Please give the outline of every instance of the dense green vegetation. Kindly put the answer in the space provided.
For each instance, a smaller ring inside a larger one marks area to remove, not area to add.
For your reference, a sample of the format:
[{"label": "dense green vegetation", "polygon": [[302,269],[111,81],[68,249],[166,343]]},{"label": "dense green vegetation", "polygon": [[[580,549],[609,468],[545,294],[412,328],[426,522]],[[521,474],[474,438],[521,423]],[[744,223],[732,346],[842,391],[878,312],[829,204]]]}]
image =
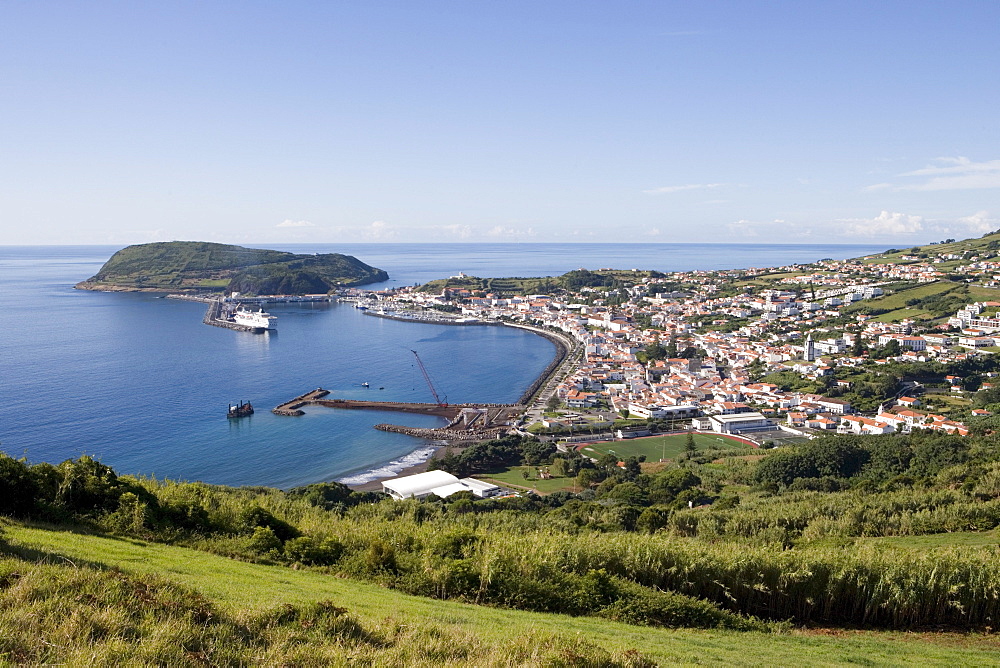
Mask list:
[{"label": "dense green vegetation", "polygon": [[222,288],[247,294],[322,294],[339,286],[364,284],[388,280],[385,271],[370,266],[353,257],[340,254],[307,255],[205,242],[164,242],[130,246],[115,253],[95,276],[76,287],[92,289],[218,290]]},{"label": "dense green vegetation", "polygon": [[596,271],[577,269],[556,277],[540,277],[482,278],[471,276],[434,280],[420,287],[422,292],[441,293],[446,290],[464,289],[477,294],[493,293],[506,296],[536,294],[550,294],[561,291],[577,292],[586,288],[590,288],[602,292],[615,291],[625,286],[634,284],[645,278],[661,278],[663,274],[656,271],[638,271],[603,269]]},{"label": "dense green vegetation", "polygon": [[1000,553],[995,546],[959,550],[897,551],[891,545],[867,543],[870,538],[990,530],[1000,526],[1000,446],[992,434],[961,439],[931,432],[883,437],[830,437],[771,452],[696,449],[677,456],[673,463],[652,465],[608,454],[596,461],[528,440],[505,439],[465,450],[476,454],[440,462],[474,471],[518,458],[574,478],[580,492],[504,499],[477,499],[468,493],[419,501],[394,502],[329,483],[288,491],[152,481],[121,476],[87,456],[55,466],[0,457],[0,512],[18,517],[79,526],[108,533],[187,546],[241,559],[338,573],[417,595],[535,611],[594,616],[638,624],[767,631],[783,621],[905,629],[938,624],[972,629],[994,625],[1000,612]]}]

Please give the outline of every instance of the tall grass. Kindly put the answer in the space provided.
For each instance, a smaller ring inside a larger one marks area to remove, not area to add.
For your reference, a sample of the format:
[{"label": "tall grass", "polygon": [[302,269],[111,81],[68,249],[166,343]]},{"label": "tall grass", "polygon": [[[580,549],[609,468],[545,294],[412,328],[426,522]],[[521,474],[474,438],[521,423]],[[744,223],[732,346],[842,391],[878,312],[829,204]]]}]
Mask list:
[{"label": "tall grass", "polygon": [[[1000,501],[980,501],[958,490],[906,490],[869,495],[804,492],[750,502],[731,510],[676,512],[671,519],[671,534],[601,533],[568,526],[553,514],[502,512],[460,514],[447,506],[409,502],[369,504],[337,512],[325,511],[271,490],[203,488],[199,492],[213,516],[235,519],[247,504],[257,504],[318,540],[337,541],[337,560],[324,568],[423,595],[534,610],[609,615],[655,603],[667,625],[760,628],[750,619],[724,616],[723,610],[765,619],[902,628],[941,625],[970,628],[996,625],[1000,610],[1000,550],[909,552],[868,544],[850,548],[813,546],[806,549],[784,549],[797,538],[836,535],[903,535],[974,526],[992,526]],[[224,554],[248,555],[246,535],[187,538],[185,543]],[[681,603],[661,597],[665,591],[684,596],[683,613],[670,617]],[[179,494],[168,486],[151,485],[158,493]],[[714,614],[701,606],[710,602]]]},{"label": "tall grass", "polygon": [[952,489],[924,490],[906,489],[876,494],[856,492],[834,494],[818,492],[798,492],[775,497],[757,499],[728,510],[700,510],[673,514],[667,528],[677,535],[709,538],[732,537],[755,540],[761,538],[788,542],[800,538],[813,539],[831,536],[850,537],[907,536],[946,532],[987,530],[1000,526],[1000,498],[984,500],[970,493]]},{"label": "tall grass", "polygon": [[116,571],[102,571],[70,565],[35,564],[14,558],[0,561],[0,663],[40,665],[167,665],[171,666],[248,665],[319,666],[341,665],[406,666],[651,666],[655,664],[637,651],[607,651],[582,638],[567,638],[548,633],[518,634],[501,643],[439,625],[390,620],[366,629],[347,611],[328,601],[299,606],[279,605],[265,611],[230,616],[197,594],[155,577],[138,579]]}]

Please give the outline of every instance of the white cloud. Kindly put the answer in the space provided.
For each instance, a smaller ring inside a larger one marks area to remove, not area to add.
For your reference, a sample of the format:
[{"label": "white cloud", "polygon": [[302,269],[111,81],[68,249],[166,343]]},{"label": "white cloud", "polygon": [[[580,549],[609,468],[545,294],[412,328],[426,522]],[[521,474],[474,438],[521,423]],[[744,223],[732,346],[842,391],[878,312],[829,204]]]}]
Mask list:
[{"label": "white cloud", "polygon": [[987,211],[979,211],[969,216],[958,218],[956,222],[966,228],[969,233],[973,233],[984,234],[997,229],[999,221],[995,218],[992,218]]},{"label": "white cloud", "polygon": [[931,218],[894,212],[882,211],[879,216],[869,219],[843,219],[837,222],[846,223],[845,233],[850,236],[863,237],[884,237],[920,234],[924,237],[939,235],[943,237],[963,237],[984,234],[1000,228],[1000,219],[991,216],[988,211],[979,211],[968,216],[947,219]]},{"label": "white cloud", "polygon": [[662,233],[661,232],[659,228],[651,228],[645,233],[649,236],[653,236],[654,237],[658,236]]},{"label": "white cloud", "polygon": [[862,191],[869,192],[878,191],[891,189],[893,187],[891,183],[879,183],[864,187]]},{"label": "white cloud", "polygon": [[838,222],[847,223],[845,233],[850,236],[872,237],[914,234],[923,230],[924,219],[920,216],[916,216],[895,212],[883,211],[877,216],[870,219],[845,219]]},{"label": "white cloud", "polygon": [[509,238],[534,237],[536,233],[533,229],[529,227],[524,229],[515,228],[499,225],[492,228],[485,233],[485,236],[493,238]]},{"label": "white cloud", "polygon": [[395,239],[398,235],[396,227],[385,222],[386,221],[373,221],[367,228],[363,228],[365,238],[372,240],[382,241]]},{"label": "white cloud", "polygon": [[996,160],[979,163],[975,163],[965,157],[942,157],[934,159],[945,164],[945,166],[928,166],[924,168],[901,174],[901,176],[930,176],[963,174],[981,172],[995,172],[1000,171],[1000,160]]},{"label": "white cloud", "polygon": [[311,227],[315,227],[315,224],[309,221],[304,220],[294,221],[290,219],[287,219],[282,222],[277,224],[276,227],[281,228],[294,228]]},{"label": "white cloud", "polygon": [[660,194],[665,194],[691,190],[708,189],[714,189],[726,185],[722,183],[712,183],[708,184],[690,184],[674,186],[666,186],[642,191],[645,193],[655,195]]},{"label": "white cloud", "polygon": [[760,236],[758,232],[755,228],[757,226],[751,220],[741,219],[727,225],[727,228],[731,234],[747,238]]},{"label": "white cloud", "polygon": [[477,232],[472,226],[460,224],[417,226],[400,225],[381,220],[377,220],[367,225],[330,227],[325,231],[342,241],[379,242],[393,241],[412,242],[423,242],[431,240],[464,240],[474,238]]},{"label": "white cloud", "polygon": [[731,237],[735,238],[752,239],[759,237],[777,240],[777,243],[788,243],[792,240],[811,239],[813,234],[812,228],[805,226],[802,222],[791,221],[776,218],[771,220],[759,220],[741,219],[727,224],[726,229]]},{"label": "white cloud", "polygon": [[460,239],[467,239],[473,236],[473,229],[467,225],[451,224],[453,225],[444,225],[436,228],[445,236],[449,236],[456,237]]},{"label": "white cloud", "polygon": [[1000,188],[1000,159],[981,162],[975,162],[965,157],[942,157],[934,159],[938,164],[899,174],[900,178],[922,180],[917,183],[910,181],[898,185],[886,183],[874,184],[863,189],[866,191],[890,189],[900,191],[941,191]]}]

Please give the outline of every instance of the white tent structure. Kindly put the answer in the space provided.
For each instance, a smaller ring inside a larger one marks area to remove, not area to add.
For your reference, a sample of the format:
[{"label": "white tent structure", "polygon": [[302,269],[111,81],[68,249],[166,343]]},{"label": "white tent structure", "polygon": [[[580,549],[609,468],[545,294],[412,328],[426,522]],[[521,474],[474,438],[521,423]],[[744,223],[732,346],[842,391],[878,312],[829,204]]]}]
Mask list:
[{"label": "white tent structure", "polygon": [[409,498],[422,498],[432,494],[444,498],[458,492],[465,491],[471,491],[476,497],[488,497],[497,495],[503,491],[501,487],[469,478],[461,479],[445,471],[435,470],[385,481],[382,483],[383,491],[398,500]]}]

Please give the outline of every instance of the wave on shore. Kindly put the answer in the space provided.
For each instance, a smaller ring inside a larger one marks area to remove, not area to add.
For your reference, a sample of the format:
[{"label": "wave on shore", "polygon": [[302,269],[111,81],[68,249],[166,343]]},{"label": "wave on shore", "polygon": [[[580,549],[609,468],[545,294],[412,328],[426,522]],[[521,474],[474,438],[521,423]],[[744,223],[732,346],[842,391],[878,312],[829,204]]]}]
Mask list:
[{"label": "wave on shore", "polygon": [[424,446],[406,455],[378,467],[357,473],[338,479],[337,482],[351,486],[361,485],[378,479],[395,477],[406,469],[422,464],[430,459],[436,451],[435,447]]}]

